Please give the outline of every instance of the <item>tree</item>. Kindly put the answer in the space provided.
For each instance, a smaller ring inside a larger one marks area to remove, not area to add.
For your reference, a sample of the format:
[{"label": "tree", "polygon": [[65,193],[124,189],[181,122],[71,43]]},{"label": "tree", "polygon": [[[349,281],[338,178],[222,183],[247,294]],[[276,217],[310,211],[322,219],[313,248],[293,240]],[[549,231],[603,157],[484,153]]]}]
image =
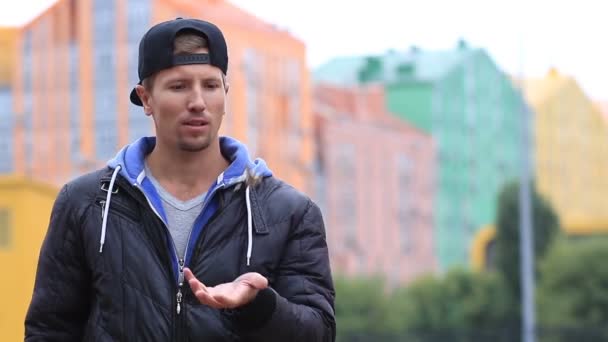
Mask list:
[{"label": "tree", "polygon": [[[520,315],[520,300],[521,296],[520,273],[520,260],[519,215],[520,211],[519,204],[519,183],[513,182],[505,186],[499,196],[496,225],[497,229],[496,244],[496,267],[503,275],[510,293],[513,299],[513,305],[512,310],[516,320]],[[532,214],[535,260],[539,260],[545,254],[553,239],[559,231],[559,219],[550,204],[539,195],[534,186],[531,186],[532,200]]]},{"label": "tree", "polygon": [[385,288],[384,282],[379,278],[348,278],[341,276],[337,276],[334,281],[336,292],[336,297],[335,308],[337,327],[337,341],[354,341],[364,336],[385,334],[391,330],[388,324],[388,297]]},{"label": "tree", "polygon": [[401,314],[393,316],[400,319],[401,333],[408,337],[407,341],[501,341],[499,337],[505,337],[504,328],[509,306],[508,299],[505,295],[504,284],[500,275],[494,272],[474,273],[470,271],[459,269],[453,269],[442,278],[429,276],[420,279],[395,294],[392,301],[394,310],[399,310]]},{"label": "tree", "polygon": [[608,341],[608,329],[606,325],[608,317],[608,268],[604,265],[608,257],[608,238],[589,237],[580,240],[564,239],[555,244],[541,264],[540,268],[542,276],[538,289],[538,297],[539,323],[546,327],[545,332],[548,341],[557,341],[557,334],[565,341],[579,340],[590,341]]}]

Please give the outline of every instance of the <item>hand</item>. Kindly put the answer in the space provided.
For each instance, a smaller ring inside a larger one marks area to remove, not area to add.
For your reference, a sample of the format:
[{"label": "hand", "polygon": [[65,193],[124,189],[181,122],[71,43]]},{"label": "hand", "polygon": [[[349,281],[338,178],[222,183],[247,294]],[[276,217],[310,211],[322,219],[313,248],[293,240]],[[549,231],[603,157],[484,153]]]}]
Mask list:
[{"label": "hand", "polygon": [[251,302],[256,296],[259,291],[268,287],[268,280],[260,274],[254,272],[246,273],[240,276],[232,282],[228,283],[220,284],[214,287],[207,287],[195,277],[189,268],[184,268],[184,274],[185,278],[188,282],[192,291],[200,303],[218,309],[233,309]]}]

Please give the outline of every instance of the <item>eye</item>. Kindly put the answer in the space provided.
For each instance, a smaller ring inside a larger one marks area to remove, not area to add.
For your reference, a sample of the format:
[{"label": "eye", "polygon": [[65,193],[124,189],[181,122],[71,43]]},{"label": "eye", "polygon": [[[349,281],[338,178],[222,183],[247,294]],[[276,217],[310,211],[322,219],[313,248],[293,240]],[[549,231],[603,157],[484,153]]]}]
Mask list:
[{"label": "eye", "polygon": [[216,89],[220,87],[219,83],[215,82],[208,82],[210,83],[206,83],[205,86],[206,89]]},{"label": "eye", "polygon": [[180,82],[181,83],[174,83],[169,86],[170,89],[173,90],[180,90],[185,89],[185,84]]}]

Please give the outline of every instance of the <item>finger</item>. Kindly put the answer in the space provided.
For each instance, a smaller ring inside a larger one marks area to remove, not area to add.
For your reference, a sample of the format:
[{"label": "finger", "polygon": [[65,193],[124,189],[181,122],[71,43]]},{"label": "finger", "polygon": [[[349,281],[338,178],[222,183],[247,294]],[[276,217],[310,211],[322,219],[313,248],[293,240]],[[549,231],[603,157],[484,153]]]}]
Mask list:
[{"label": "finger", "polygon": [[185,279],[188,281],[193,278],[196,279],[196,278],[192,272],[189,268],[184,268],[183,271]]},{"label": "finger", "polygon": [[200,303],[206,305],[213,307],[218,309],[223,307],[223,305],[219,303],[209,294],[209,290],[214,288],[208,288],[194,276],[193,272],[190,269],[186,268],[184,270],[184,275],[193,293]]},{"label": "finger", "polygon": [[237,278],[236,282],[242,282],[258,290],[260,290],[264,289],[268,287],[268,282],[267,278],[256,272],[250,272],[244,274]]},{"label": "finger", "polygon": [[224,308],[233,308],[234,306],[231,300],[225,294],[219,293],[213,293],[213,292],[209,294],[215,302],[222,306]]},{"label": "finger", "polygon": [[196,278],[190,269],[186,268],[183,270],[185,279],[187,280],[190,287],[193,292],[195,293],[200,290],[207,291],[206,287]]},{"label": "finger", "polygon": [[226,308],[224,307],[226,306],[219,302],[206,291],[202,290],[198,290],[200,291],[194,292],[194,294],[201,304],[209,306],[218,309]]}]

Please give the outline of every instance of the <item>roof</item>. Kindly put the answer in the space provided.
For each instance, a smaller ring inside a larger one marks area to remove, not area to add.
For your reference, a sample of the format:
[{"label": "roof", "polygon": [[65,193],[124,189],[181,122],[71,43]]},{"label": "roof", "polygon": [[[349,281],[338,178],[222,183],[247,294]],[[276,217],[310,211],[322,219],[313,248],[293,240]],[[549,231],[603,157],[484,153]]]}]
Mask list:
[{"label": "roof", "polygon": [[323,84],[318,84],[313,87],[313,91],[315,99],[314,108],[315,115],[320,116],[327,120],[334,120],[355,122],[371,126],[382,127],[390,131],[399,131],[425,138],[430,139],[430,135],[426,132],[403,120],[396,118],[386,107],[384,97],[384,88],[374,85],[369,86],[361,85],[345,87]]},{"label": "roof", "polygon": [[523,87],[523,90],[528,101],[534,106],[539,106],[559,92],[566,85],[575,82],[573,78],[561,74],[555,69],[551,69],[544,78],[532,78],[526,79],[522,82],[521,80],[514,80],[515,83]]},{"label": "roof", "polygon": [[203,15],[203,19],[208,18],[222,18],[222,22],[228,22],[233,25],[245,28],[251,31],[270,33],[287,36],[302,43],[301,40],[289,33],[288,31],[280,29],[275,25],[267,22],[251,13],[226,0],[201,0],[197,1],[185,0],[168,0],[168,2],[188,13],[199,13]]},{"label": "roof", "polygon": [[388,83],[404,81],[435,82],[443,77],[456,66],[463,62],[466,58],[481,50],[463,46],[456,49],[440,51],[423,51],[415,48],[405,51],[390,51],[382,55],[347,56],[334,58],[315,69],[313,73],[313,80],[317,83],[327,83],[337,85],[351,85],[363,83],[370,81],[379,81]]}]

